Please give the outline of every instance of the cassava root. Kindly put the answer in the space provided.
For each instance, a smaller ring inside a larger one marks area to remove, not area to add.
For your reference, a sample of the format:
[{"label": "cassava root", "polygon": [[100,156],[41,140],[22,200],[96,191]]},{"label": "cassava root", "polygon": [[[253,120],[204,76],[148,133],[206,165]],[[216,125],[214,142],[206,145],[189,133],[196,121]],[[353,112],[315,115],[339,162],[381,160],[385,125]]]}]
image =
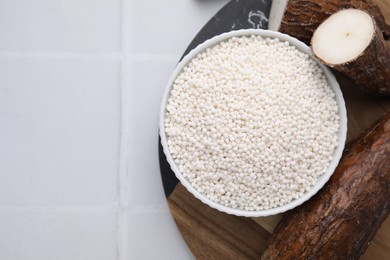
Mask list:
[{"label": "cassava root", "polygon": [[267,248],[262,257],[263,260],[269,259],[357,259],[363,254],[382,223],[390,213],[390,111],[356,140],[348,145],[340,162],[329,182],[309,201],[285,214],[279,223],[269,241]]},{"label": "cassava root", "polygon": [[381,31],[385,39],[389,39],[390,35],[390,25],[386,24],[385,19],[379,7],[371,0],[273,0],[270,16],[269,25],[269,29],[279,31],[290,35],[297,38],[305,43],[309,44],[313,33],[320,24],[331,15],[339,10],[352,8],[366,11],[373,16]]},{"label": "cassava root", "polygon": [[355,9],[348,9],[337,12],[321,23],[314,33],[311,42],[313,52],[315,56],[325,64],[340,72],[345,76],[349,78],[362,89],[373,94],[386,96],[390,96],[390,51],[386,44],[382,35],[374,20],[369,14],[363,11]]}]

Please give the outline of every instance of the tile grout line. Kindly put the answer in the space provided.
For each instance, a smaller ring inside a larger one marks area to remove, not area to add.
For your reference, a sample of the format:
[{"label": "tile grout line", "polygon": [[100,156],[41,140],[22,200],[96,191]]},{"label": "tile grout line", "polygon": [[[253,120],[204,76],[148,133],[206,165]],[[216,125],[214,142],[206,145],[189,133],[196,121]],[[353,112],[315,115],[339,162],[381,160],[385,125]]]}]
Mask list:
[{"label": "tile grout line", "polygon": [[57,212],[81,212],[79,211],[86,212],[103,212],[108,211],[112,212],[114,210],[119,206],[116,202],[110,205],[92,206],[1,206],[0,208],[0,212],[34,212],[32,211],[39,212],[50,212],[48,211]]},{"label": "tile grout line", "polygon": [[128,187],[129,178],[128,177],[128,129],[129,125],[128,118],[128,83],[129,77],[127,59],[128,47],[127,32],[128,30],[127,25],[129,1],[121,0],[120,4],[121,8],[120,16],[121,22],[121,39],[120,43],[121,55],[121,76],[120,74],[121,82],[121,107],[120,111],[121,115],[120,140],[119,173],[118,184],[118,192],[119,202],[117,212],[117,223],[116,228],[117,260],[128,260],[127,245],[127,229],[128,225],[126,215],[126,205],[128,205],[129,194]]},{"label": "tile grout line", "polygon": [[0,51],[0,57],[21,58],[46,58],[51,59],[49,58],[58,59],[78,59],[76,58],[85,59],[101,59],[116,60],[120,60],[123,58],[121,52],[99,52],[91,53],[69,52],[55,52],[33,51]]},{"label": "tile grout line", "polygon": [[171,61],[177,63],[180,57],[179,55],[171,54],[161,54],[143,53],[131,53],[129,58],[133,61]]},{"label": "tile grout line", "polygon": [[[102,52],[90,53],[68,52],[54,52],[32,51],[0,51],[0,57],[13,58],[30,58],[53,59],[87,59],[118,60],[122,61],[126,60],[135,61],[170,61],[177,62],[180,57],[174,54],[167,54],[145,53],[129,53],[127,50],[124,55],[123,51],[119,52]],[[126,44],[122,43],[123,47]]]},{"label": "tile grout line", "polygon": [[170,212],[169,208],[167,203],[162,203],[160,204],[153,204],[135,205],[129,206],[128,210],[129,209],[139,212],[154,212],[152,213],[159,212]]}]

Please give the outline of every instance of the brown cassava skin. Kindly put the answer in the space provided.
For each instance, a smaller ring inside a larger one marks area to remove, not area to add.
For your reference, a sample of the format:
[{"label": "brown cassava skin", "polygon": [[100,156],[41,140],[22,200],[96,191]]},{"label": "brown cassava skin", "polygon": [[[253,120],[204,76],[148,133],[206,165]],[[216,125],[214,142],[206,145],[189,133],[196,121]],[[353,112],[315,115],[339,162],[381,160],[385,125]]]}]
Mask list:
[{"label": "brown cassava skin", "polygon": [[268,243],[267,248],[261,259],[310,259],[314,260],[321,259],[358,259],[365,251],[382,223],[389,214],[390,210],[390,112],[356,140],[348,145],[340,162],[329,182],[312,199],[300,206],[286,213],[276,228]]},{"label": "brown cassava skin", "polygon": [[[369,45],[360,56],[353,60],[342,64],[334,64],[328,63],[317,56],[316,57],[325,64],[333,68],[353,81],[359,87],[369,93],[380,96],[390,96],[390,50],[378,28],[374,20],[375,31],[374,35]],[[314,37],[313,36],[311,44],[314,55],[316,55],[315,50],[316,43],[313,41]]]},{"label": "brown cassava skin", "polygon": [[280,32],[288,34],[299,39],[307,44],[309,44],[312,37],[313,33],[321,23],[331,15],[339,10],[351,8],[358,9],[366,11],[374,17],[377,24],[382,32],[385,39],[389,39],[390,35],[390,25],[386,24],[384,17],[378,6],[374,4],[372,0],[289,0],[286,7],[279,30]]}]

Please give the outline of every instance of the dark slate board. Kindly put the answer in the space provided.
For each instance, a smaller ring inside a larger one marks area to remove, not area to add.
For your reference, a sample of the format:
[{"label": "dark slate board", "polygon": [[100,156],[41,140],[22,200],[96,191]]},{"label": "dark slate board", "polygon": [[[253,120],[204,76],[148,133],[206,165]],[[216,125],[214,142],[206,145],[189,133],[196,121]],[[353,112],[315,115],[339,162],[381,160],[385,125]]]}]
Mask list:
[{"label": "dark slate board", "polygon": [[[272,0],[233,0],[227,4],[214,16],[207,23],[195,37],[184,53],[181,59],[197,46],[208,39],[225,32],[242,29],[248,29],[252,28],[259,29],[264,29],[268,28],[268,19],[272,2]],[[159,138],[159,158],[161,175],[166,197],[170,195],[179,181],[171,169],[167,161]]]}]

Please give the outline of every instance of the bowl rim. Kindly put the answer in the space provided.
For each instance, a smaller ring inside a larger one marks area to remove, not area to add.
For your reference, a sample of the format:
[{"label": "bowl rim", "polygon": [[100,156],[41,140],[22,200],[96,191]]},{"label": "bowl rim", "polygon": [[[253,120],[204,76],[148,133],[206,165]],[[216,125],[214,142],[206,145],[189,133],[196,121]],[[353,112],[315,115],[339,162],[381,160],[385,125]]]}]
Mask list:
[{"label": "bowl rim", "polygon": [[[333,174],[342,156],[345,145],[347,130],[347,116],[344,98],[337,81],[330,69],[321,63],[313,54],[309,46],[295,38],[283,33],[269,30],[257,29],[243,29],[224,33],[213,37],[200,44],[189,52],[177,65],[170,77],[163,96],[160,112],[159,132],[164,153],[171,168],[175,175],[188,191],[205,204],[222,212],[237,216],[252,217],[262,217],[279,214],[295,208],[311,198],[323,187]],[[302,196],[284,205],[265,210],[255,211],[251,211],[229,207],[213,201],[195,189],[187,179],[182,174],[178,168],[172,157],[168,147],[164,124],[166,106],[174,81],[184,68],[196,55],[213,46],[232,37],[249,36],[252,35],[259,35],[266,38],[278,38],[282,41],[287,41],[301,51],[309,55],[323,70],[329,84],[335,94],[335,98],[338,106],[339,123],[338,144],[333,154],[333,158],[327,169],[326,173],[319,177],[316,183],[311,190],[307,192]]]}]

